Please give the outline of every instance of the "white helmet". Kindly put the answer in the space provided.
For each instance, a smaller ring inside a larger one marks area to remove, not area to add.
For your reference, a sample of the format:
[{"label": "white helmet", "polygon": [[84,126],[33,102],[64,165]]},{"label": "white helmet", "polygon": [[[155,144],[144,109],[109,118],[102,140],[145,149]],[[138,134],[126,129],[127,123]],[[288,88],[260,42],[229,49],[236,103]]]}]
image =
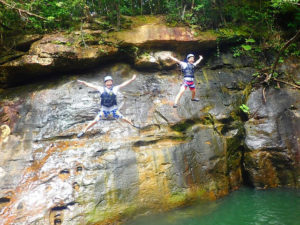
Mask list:
[{"label": "white helmet", "polygon": [[190,57],[195,57],[194,54],[188,54],[187,57],[188,60]]},{"label": "white helmet", "polygon": [[104,82],[109,81],[107,80],[112,80],[114,79],[110,76],[105,76],[104,78]]}]

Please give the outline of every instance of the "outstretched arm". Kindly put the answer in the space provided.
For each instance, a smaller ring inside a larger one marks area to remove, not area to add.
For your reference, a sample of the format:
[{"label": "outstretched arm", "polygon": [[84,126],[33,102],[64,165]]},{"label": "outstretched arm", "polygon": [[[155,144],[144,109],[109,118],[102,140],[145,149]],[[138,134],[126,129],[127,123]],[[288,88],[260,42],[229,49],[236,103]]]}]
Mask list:
[{"label": "outstretched arm", "polygon": [[95,85],[81,80],[77,80],[78,83],[83,84],[89,87],[94,89],[99,90],[99,87]]},{"label": "outstretched arm", "polygon": [[122,88],[126,86],[136,79],[136,76],[135,73],[131,79],[126,81],[119,85],[117,86],[120,88]]},{"label": "outstretched arm", "polygon": [[194,63],[194,66],[197,66],[203,58],[201,55],[199,55],[199,59]]},{"label": "outstretched arm", "polygon": [[171,55],[170,54],[169,58],[176,62],[180,64],[181,62],[181,61]]}]

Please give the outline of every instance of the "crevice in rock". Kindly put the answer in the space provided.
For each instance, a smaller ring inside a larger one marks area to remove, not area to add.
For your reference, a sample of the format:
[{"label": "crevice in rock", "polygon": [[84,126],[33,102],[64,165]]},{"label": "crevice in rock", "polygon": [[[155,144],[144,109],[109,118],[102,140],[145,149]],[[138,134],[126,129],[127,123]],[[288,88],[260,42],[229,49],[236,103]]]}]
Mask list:
[{"label": "crevice in rock", "polygon": [[155,115],[156,113],[158,117],[162,118],[162,120],[163,120],[168,124],[169,124],[169,120],[161,113],[159,111],[155,110]]},{"label": "crevice in rock", "polygon": [[77,134],[76,134],[72,133],[74,134],[64,135],[54,136],[46,138],[43,138],[39,140],[37,139],[33,140],[36,142],[43,141],[50,141],[65,140],[70,140],[75,138]]},{"label": "crevice in rock", "polygon": [[69,208],[68,207],[68,206],[72,206],[76,204],[76,202],[71,202],[64,205],[58,206],[52,208],[51,211],[61,211]]},{"label": "crevice in rock", "polygon": [[69,169],[65,169],[60,171],[58,176],[60,177],[58,178],[62,178],[60,179],[65,180],[69,178],[70,177],[70,173]]},{"label": "crevice in rock", "polygon": [[226,124],[224,125],[230,124],[235,120],[231,117],[229,117],[227,118],[219,119],[218,121],[221,123]]},{"label": "crevice in rock", "polygon": [[246,149],[243,147],[241,150],[242,154],[240,164],[242,176],[242,184],[249,187],[253,188],[255,187],[251,178],[251,176],[249,172],[245,169],[245,163],[244,165],[245,160],[245,156],[244,156]]},{"label": "crevice in rock", "polygon": [[75,181],[72,185],[72,186],[75,191],[79,191],[80,187],[78,183],[76,182]]},{"label": "crevice in rock", "polygon": [[225,133],[227,133],[231,130],[233,129],[231,128],[230,124],[224,124],[224,125],[221,130],[221,133],[223,136],[227,134]]},{"label": "crevice in rock", "polygon": [[150,140],[140,140],[136,141],[133,145],[133,147],[139,147],[151,145],[155,144],[161,141],[183,141],[188,140],[192,137],[188,136],[182,135],[177,136],[177,135],[172,136],[170,135],[171,136],[167,136],[160,138],[158,138]]},{"label": "crevice in rock", "polygon": [[53,225],[58,225],[62,224],[63,220],[63,214],[62,210],[64,210],[68,208],[65,206],[57,206],[59,207],[55,207],[51,209],[50,216],[50,224]]},{"label": "crevice in rock", "polygon": [[[30,84],[34,84],[41,85],[45,84],[45,87],[48,83],[61,81],[62,76],[66,78],[75,74],[78,74],[79,77],[83,74],[95,71],[112,65],[119,62],[124,62],[116,56],[111,58],[115,60],[111,60],[108,58],[101,60],[94,60],[96,61],[89,64],[84,64],[85,66],[72,67],[72,65],[84,65],[77,61],[73,63],[69,60],[69,64],[61,68],[58,67],[54,69],[50,68],[44,71],[39,71],[32,73],[26,74],[29,76],[23,76],[24,71],[18,71],[8,80],[1,83],[0,81],[0,88],[10,88],[17,87]],[[59,62],[56,63],[59,64]]]},{"label": "crevice in rock", "polygon": [[55,218],[54,223],[54,225],[58,225],[62,224],[62,223],[61,219],[57,218]]},{"label": "crevice in rock", "polygon": [[183,121],[172,126],[171,125],[171,129],[172,129],[179,132],[185,132],[187,129],[196,124],[196,121],[191,119],[186,119],[188,120]]},{"label": "crevice in rock", "polygon": [[78,175],[82,173],[84,167],[82,167],[84,166],[80,164],[76,166],[76,169],[75,174]]},{"label": "crevice in rock", "polygon": [[144,141],[141,140],[136,142],[132,145],[135,147],[140,147],[154,144],[158,142],[159,140]]},{"label": "crevice in rock", "polygon": [[71,172],[67,169],[65,169],[61,171],[60,170],[60,174],[69,174]]},{"label": "crevice in rock", "polygon": [[99,149],[101,150],[97,150],[93,155],[93,157],[99,157],[105,154],[108,150],[109,149]]},{"label": "crevice in rock", "polygon": [[69,203],[64,205],[58,206],[53,207],[50,211],[49,219],[50,225],[59,225],[63,223],[64,214],[64,210],[68,209],[68,206],[72,206],[76,204],[76,202],[71,202]]},{"label": "crevice in rock", "polygon": [[10,202],[10,198],[6,197],[2,197],[1,199],[0,197],[0,205],[3,204],[9,203]]},{"label": "crevice in rock", "polygon": [[148,125],[141,127],[141,130],[146,131],[150,131],[156,129],[156,128],[159,129],[161,128],[161,125],[159,124],[152,124]]},{"label": "crevice in rock", "polygon": [[249,120],[249,115],[248,114],[243,112],[240,110],[236,112],[236,116],[238,116],[242,122],[245,122]]}]

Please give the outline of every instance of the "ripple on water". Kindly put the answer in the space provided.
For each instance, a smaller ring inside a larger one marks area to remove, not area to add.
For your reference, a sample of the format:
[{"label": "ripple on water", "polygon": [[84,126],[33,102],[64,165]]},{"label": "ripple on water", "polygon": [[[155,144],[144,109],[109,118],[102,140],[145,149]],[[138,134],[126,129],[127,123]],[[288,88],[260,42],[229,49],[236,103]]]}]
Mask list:
[{"label": "ripple on water", "polygon": [[267,190],[257,190],[246,188],[241,188],[241,189],[219,200],[212,202],[200,202],[195,205],[165,213],[140,217],[133,221],[129,221],[126,225],[300,225],[300,191],[298,190],[279,189]]}]

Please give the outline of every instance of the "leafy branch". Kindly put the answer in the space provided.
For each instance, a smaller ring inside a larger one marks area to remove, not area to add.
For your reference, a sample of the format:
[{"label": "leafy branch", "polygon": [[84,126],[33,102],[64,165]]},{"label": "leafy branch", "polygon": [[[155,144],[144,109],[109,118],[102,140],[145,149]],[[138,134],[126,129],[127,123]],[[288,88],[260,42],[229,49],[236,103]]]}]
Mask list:
[{"label": "leafy branch", "polygon": [[280,50],[278,53],[274,63],[271,69],[271,73],[267,75],[265,81],[263,82],[267,82],[266,83],[271,79],[274,74],[276,68],[280,59],[280,57],[283,51],[295,41],[300,37],[300,30],[298,30],[298,32],[289,40],[288,40]]},{"label": "leafy branch", "polygon": [[47,20],[46,18],[31,12],[20,8],[18,8],[14,5],[16,5],[16,3],[13,5],[10,4],[3,0],[0,0],[0,3],[9,8],[10,8],[18,13],[19,13],[20,16],[24,16],[21,14],[27,14],[29,16],[33,16],[39,18],[43,20]]}]

